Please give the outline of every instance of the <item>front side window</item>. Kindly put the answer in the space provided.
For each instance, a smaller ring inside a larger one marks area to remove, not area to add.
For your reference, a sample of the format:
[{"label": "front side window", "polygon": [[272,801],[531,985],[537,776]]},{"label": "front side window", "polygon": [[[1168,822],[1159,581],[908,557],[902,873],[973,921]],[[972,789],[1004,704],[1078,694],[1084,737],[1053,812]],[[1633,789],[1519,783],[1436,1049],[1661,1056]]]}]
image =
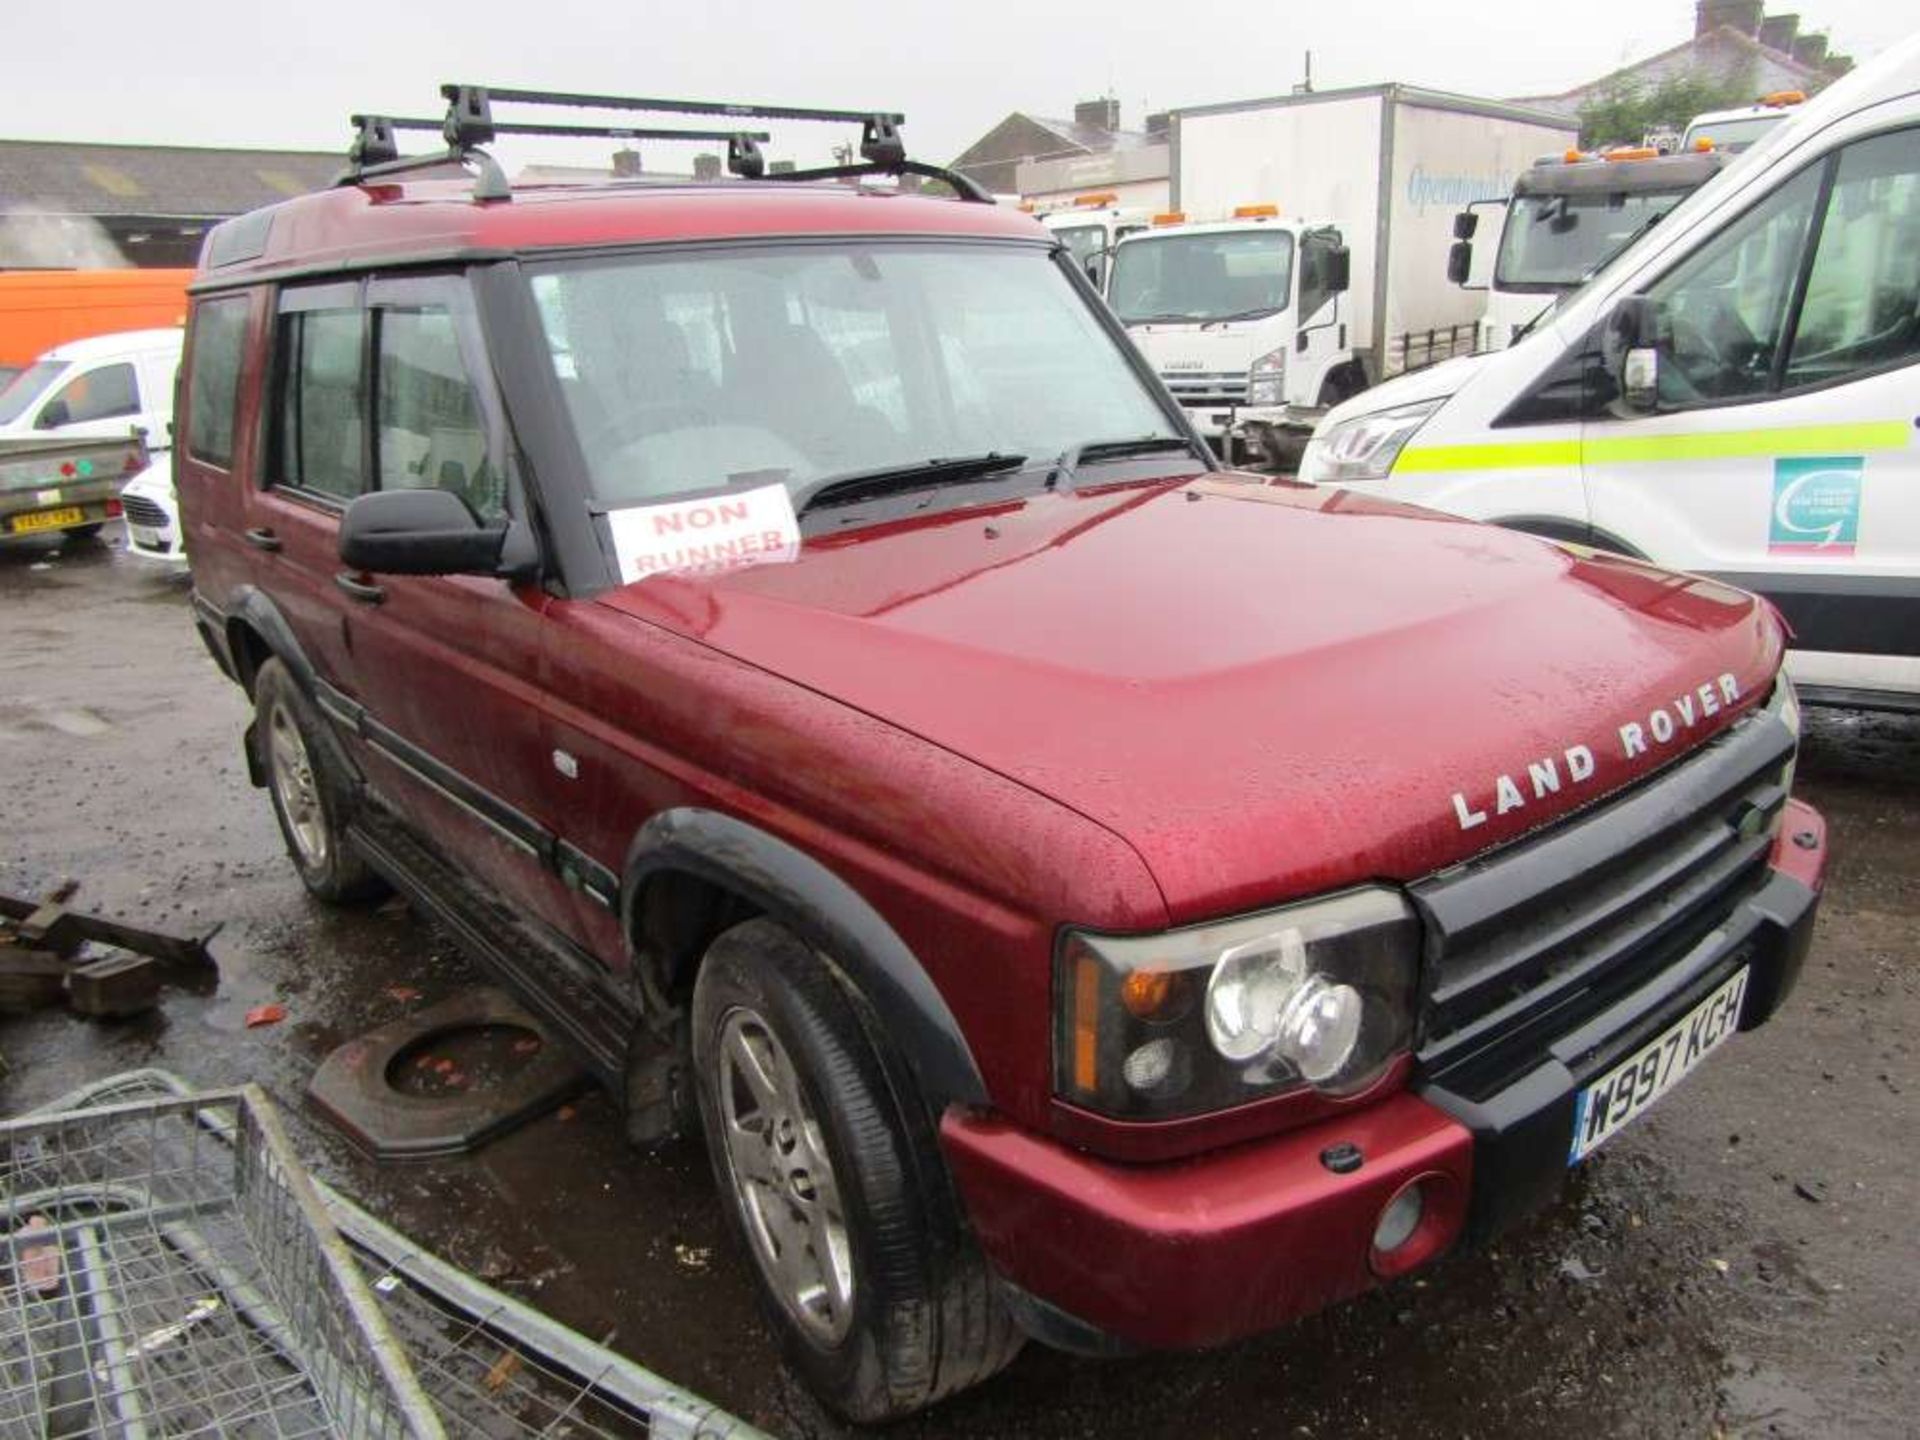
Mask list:
[{"label": "front side window", "polygon": [[1920,356],[1920,153],[1920,133],[1907,131],[1856,144],[1843,152],[1834,179],[1783,378],[1788,387],[1821,383]]},{"label": "front side window", "polygon": [[1563,290],[1576,286],[1674,207],[1688,192],[1679,191],[1633,194],[1524,195],[1513,200],[1502,231],[1495,269],[1495,284],[1499,289],[1524,293]]},{"label": "front side window", "polygon": [[123,362],[101,366],[81,372],[65,382],[42,406],[35,420],[36,429],[56,429],[76,424],[137,415],[141,411],[134,365]]},{"label": "front side window", "polygon": [[189,371],[188,453],[194,458],[227,469],[232,462],[236,405],[249,300],[243,295],[198,302],[193,317],[192,356]]},{"label": "front side window", "polygon": [[616,506],[773,482],[797,490],[827,478],[990,452],[1042,462],[1086,442],[1175,435],[1173,426],[1088,304],[1044,250],[1025,246],[849,243],[616,257],[553,263],[531,279],[553,369],[599,502]]},{"label": "front side window", "polygon": [[357,308],[304,310],[280,316],[277,351],[280,361],[276,401],[273,480],[280,485],[346,500],[363,493],[367,487],[364,428],[364,312]]},{"label": "front side window", "polygon": [[0,425],[10,424],[24,415],[43,394],[65,367],[65,361],[40,361],[28,366],[13,377],[0,391]]},{"label": "front side window", "polygon": [[1164,235],[1135,239],[1115,252],[1109,301],[1123,322],[1214,322],[1259,318],[1285,309],[1292,280],[1293,239],[1288,231],[1266,228]]},{"label": "front side window", "polygon": [[378,326],[377,369],[379,385],[376,457],[379,489],[443,488],[462,497],[483,521],[505,514],[503,476],[491,461],[488,430],[462,358],[453,314],[445,306],[382,307],[374,311]]}]

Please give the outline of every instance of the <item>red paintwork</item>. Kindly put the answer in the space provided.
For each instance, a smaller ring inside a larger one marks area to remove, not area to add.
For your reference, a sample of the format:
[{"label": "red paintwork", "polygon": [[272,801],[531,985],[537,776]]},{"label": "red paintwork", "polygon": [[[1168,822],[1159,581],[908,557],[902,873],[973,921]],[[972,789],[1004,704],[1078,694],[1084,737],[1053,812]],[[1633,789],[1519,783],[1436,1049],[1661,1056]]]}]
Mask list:
[{"label": "red paintwork", "polygon": [[[992,514],[955,509],[925,520],[808,542],[798,563],[743,569],[714,578],[653,578],[605,595],[600,603],[675,631],[914,733],[1083,815],[1137,851],[1161,889],[1172,923],[1195,922],[1378,878],[1411,881],[1591,802],[1692,748],[1678,742],[1623,760],[1616,727],[1725,672],[1736,676],[1742,700],[1685,733],[1696,744],[1766,693],[1782,656],[1779,630],[1750,596],[1619,559],[1581,558],[1527,536],[1335,492],[1219,482],[1052,494]],[[1494,779],[1579,742],[1594,750],[1596,777],[1503,817],[1493,814]],[[1451,798],[1457,790],[1490,818],[1463,832]],[[1099,926],[1092,894],[1059,920]]]},{"label": "red paintwork", "polygon": [[[1803,802],[1790,799],[1785,808],[1783,823],[1770,856],[1770,866],[1818,893],[1822,890],[1827,859],[1826,822],[1819,812]],[[1796,837],[1811,836],[1811,843],[1805,843]]]},{"label": "red paintwork", "polygon": [[[1465,1127],[1417,1097],[1404,1093],[1350,1115],[1178,1164],[1136,1168],[1087,1156],[997,1119],[949,1112],[941,1127],[941,1143],[985,1252],[1011,1281],[1094,1326],[1138,1345],[1167,1348],[1211,1346],[1273,1328],[1375,1284],[1370,1262],[1372,1233],[1381,1210],[1404,1183],[1426,1172],[1447,1176],[1459,1198],[1471,1192],[1473,1139]],[[1320,1162],[1321,1150],[1343,1141],[1359,1144],[1366,1162],[1350,1175],[1335,1175]],[[1455,1207],[1448,1232],[1431,1236],[1434,1254],[1454,1239],[1462,1212]]]},{"label": "red paintwork", "polygon": [[516,188],[512,201],[474,203],[470,181],[410,180],[404,183],[336,188],[275,206],[265,251],[259,258],[201,273],[201,280],[246,281],[291,268],[310,270],[350,262],[358,267],[379,259],[409,260],[481,250],[544,250],[596,245],[810,234],[956,235],[1048,239],[1044,226],[1008,207],[873,192],[828,185],[711,186],[681,189],[660,186]]}]

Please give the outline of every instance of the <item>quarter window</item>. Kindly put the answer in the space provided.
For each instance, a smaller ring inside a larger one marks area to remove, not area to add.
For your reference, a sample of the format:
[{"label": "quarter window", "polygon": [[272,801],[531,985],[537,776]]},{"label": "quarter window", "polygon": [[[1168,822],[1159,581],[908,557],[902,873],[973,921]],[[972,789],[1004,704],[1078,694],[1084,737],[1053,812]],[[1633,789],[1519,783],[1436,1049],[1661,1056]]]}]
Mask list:
[{"label": "quarter window", "polygon": [[192,353],[189,377],[188,453],[192,458],[226,469],[232,465],[236,403],[249,301],[245,295],[200,302],[194,311]]},{"label": "quarter window", "polygon": [[380,489],[441,488],[461,496],[483,521],[505,514],[503,478],[490,460],[487,426],[463,363],[453,315],[443,306],[383,307],[375,311],[379,327],[378,361],[379,387],[377,450]]}]

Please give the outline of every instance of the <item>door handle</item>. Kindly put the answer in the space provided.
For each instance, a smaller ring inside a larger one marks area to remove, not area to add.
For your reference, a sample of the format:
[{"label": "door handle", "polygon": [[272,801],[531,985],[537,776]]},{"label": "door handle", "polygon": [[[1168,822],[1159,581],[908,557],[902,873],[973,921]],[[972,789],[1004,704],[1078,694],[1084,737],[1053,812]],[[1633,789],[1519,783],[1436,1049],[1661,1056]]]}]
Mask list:
[{"label": "door handle", "polygon": [[369,604],[378,604],[384,600],[386,593],[382,586],[364,581],[352,572],[343,571],[336,574],[334,578],[336,586],[356,601]]},{"label": "door handle", "polygon": [[250,544],[263,551],[276,552],[282,550],[282,543],[271,528],[251,528],[244,532],[244,539]]}]

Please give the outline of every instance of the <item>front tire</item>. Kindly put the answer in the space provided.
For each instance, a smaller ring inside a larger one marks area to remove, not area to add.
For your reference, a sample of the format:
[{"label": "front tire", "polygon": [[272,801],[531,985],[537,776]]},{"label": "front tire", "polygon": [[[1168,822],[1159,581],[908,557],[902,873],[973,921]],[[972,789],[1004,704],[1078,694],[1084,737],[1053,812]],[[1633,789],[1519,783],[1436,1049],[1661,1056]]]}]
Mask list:
[{"label": "front tire", "polygon": [[733,1227],[752,1257],[761,1300],[791,1363],[826,1404],[848,1419],[869,1422],[901,1417],[989,1377],[1012,1359],[1023,1338],[999,1299],[989,1267],[965,1227],[924,1106],[876,1043],[852,994],[827,961],[782,926],[762,918],[728,929],[709,948],[696,983],[692,1011],[694,1072],[708,1151]]},{"label": "front tire", "polygon": [[320,743],[319,719],[281,660],[274,656],[262,664],[253,684],[256,712],[255,742],[270,799],[290,856],[303,883],[315,897],[330,904],[351,904],[385,895],[388,887],[346,840],[346,793],[342,779],[326,769],[326,752]]}]

